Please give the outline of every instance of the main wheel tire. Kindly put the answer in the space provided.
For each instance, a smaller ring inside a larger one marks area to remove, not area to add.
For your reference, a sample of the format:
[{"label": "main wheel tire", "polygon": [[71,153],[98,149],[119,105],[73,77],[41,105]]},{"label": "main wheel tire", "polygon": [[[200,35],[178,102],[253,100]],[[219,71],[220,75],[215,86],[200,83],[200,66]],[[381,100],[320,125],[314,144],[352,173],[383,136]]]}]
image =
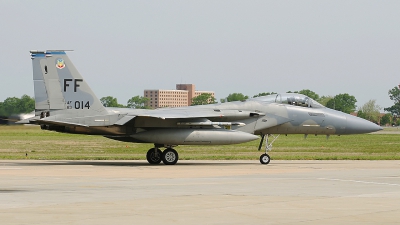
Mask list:
[{"label": "main wheel tire", "polygon": [[165,165],[175,165],[177,163],[178,159],[178,152],[171,148],[167,148],[169,149],[164,150],[162,156],[162,160]]},{"label": "main wheel tire", "polygon": [[270,156],[267,154],[262,154],[260,157],[260,163],[263,164],[269,164],[270,162]]},{"label": "main wheel tire", "polygon": [[155,148],[150,148],[146,155],[146,157],[147,161],[151,164],[159,164],[162,160],[162,154],[163,154],[161,150],[159,149],[158,148],[156,153],[155,150]]}]

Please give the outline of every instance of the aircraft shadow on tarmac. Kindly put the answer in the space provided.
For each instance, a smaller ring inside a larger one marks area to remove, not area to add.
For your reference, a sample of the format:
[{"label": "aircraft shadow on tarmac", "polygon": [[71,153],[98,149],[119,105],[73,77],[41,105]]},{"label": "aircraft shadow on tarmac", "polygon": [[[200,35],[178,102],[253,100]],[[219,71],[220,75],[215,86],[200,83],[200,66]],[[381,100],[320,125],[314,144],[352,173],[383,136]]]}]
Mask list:
[{"label": "aircraft shadow on tarmac", "polygon": [[[151,166],[153,167],[168,166],[161,163],[157,165],[152,165],[147,163],[147,161],[131,161],[123,162],[117,161],[119,162],[111,161],[56,161],[34,162],[36,161],[31,162],[27,161],[28,162],[9,162],[5,164],[11,163],[15,166],[46,166],[53,165],[51,166],[64,165],[80,165],[103,166],[123,166],[132,167],[143,166],[147,167]],[[245,162],[241,161],[240,163],[235,161],[229,162],[222,162],[218,161],[212,162],[198,162],[182,161],[174,166],[183,166],[194,165],[199,166],[222,165],[243,165],[258,164],[258,161],[253,161]]]},{"label": "aircraft shadow on tarmac", "polygon": [[[102,166],[128,167],[156,167],[169,166],[163,164],[153,165],[149,164],[145,161],[62,161],[64,160],[57,161],[51,160],[53,161],[47,161],[39,162],[35,161],[17,162],[4,162],[1,164],[11,164],[14,166],[55,166],[59,165],[61,166],[68,165],[72,166],[77,165]],[[243,161],[238,162],[234,160],[230,161],[229,160],[223,161],[209,161],[205,162],[199,161],[185,161],[183,160],[174,166],[190,166],[194,165],[199,166],[211,166],[216,165],[221,166],[244,165],[251,165],[258,164],[258,161],[255,160]],[[297,160],[293,161],[280,161],[279,164],[294,165],[299,164],[303,165],[307,164],[309,165],[316,164],[320,164],[322,161],[308,161]],[[324,162],[323,160],[324,164],[340,164],[344,162],[340,161],[335,161],[329,160]],[[274,165],[272,163],[269,167]]]}]

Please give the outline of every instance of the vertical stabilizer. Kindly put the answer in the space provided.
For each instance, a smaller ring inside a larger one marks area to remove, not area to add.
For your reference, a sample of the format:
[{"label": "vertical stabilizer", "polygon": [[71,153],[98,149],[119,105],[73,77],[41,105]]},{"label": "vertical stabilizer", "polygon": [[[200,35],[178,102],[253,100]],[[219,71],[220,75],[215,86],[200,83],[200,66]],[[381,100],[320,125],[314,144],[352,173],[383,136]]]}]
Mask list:
[{"label": "vertical stabilizer", "polygon": [[48,51],[31,51],[31,55],[33,68],[33,73],[35,100],[35,107],[36,115],[38,116],[48,112],[53,112],[67,114],[74,114],[83,116],[88,115],[103,115],[107,113],[105,109],[99,100],[92,91],[84,78],[80,74],[74,66],[64,51],[58,50],[50,50]]}]

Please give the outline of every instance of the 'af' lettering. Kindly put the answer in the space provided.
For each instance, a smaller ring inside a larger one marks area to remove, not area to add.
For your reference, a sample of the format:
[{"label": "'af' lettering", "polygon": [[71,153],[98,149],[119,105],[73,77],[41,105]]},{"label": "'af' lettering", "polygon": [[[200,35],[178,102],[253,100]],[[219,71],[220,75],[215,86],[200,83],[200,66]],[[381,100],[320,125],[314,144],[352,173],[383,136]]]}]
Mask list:
[{"label": "'af' lettering", "polygon": [[81,86],[77,83],[79,82],[83,82],[83,79],[64,79],[64,92],[68,91],[66,90],[68,89],[66,88],[70,86],[68,82],[74,81],[74,92],[77,92],[77,88]]}]

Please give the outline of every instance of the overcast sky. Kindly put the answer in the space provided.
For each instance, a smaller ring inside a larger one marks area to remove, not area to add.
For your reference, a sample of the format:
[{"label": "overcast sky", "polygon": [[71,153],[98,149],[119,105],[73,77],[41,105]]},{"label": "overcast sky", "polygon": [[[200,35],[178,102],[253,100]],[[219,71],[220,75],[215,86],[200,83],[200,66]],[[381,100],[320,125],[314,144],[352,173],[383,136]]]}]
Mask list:
[{"label": "overcast sky", "polygon": [[125,104],[130,97],[143,94],[143,89],[175,89],[176,83],[194,83],[197,90],[215,91],[217,100],[235,92],[251,96],[261,92],[283,92],[309,89],[320,95],[334,95],[346,92],[356,97],[358,107],[375,98],[380,106],[385,107],[393,105],[387,94],[388,90],[400,84],[400,1],[321,1],[283,1],[233,1],[164,1],[87,1],[76,0],[60,1],[36,1],[0,0],[0,74],[1,78],[0,101],[12,96],[21,97],[24,93],[33,96],[32,68],[29,50],[64,49],[74,49],[68,55],[99,98],[110,95],[116,97],[119,103]]}]

